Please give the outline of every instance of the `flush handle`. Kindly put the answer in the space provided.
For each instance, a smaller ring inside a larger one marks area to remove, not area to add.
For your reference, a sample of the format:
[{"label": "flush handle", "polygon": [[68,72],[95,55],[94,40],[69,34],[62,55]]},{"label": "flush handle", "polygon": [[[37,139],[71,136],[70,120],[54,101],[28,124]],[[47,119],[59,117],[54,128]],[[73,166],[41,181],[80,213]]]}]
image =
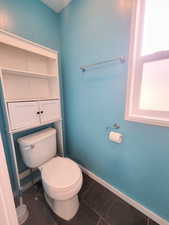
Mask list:
[{"label": "flush handle", "polygon": [[28,145],[30,146],[26,146],[25,145],[24,150],[30,150],[34,148],[34,145]]}]

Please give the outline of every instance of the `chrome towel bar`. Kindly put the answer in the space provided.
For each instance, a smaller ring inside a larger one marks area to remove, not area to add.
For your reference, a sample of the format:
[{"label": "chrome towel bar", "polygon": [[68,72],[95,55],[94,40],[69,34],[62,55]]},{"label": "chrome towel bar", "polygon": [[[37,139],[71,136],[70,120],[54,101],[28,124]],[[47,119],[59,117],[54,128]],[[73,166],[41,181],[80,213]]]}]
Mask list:
[{"label": "chrome towel bar", "polygon": [[88,69],[96,66],[101,65],[108,63],[110,63],[114,61],[120,61],[120,63],[124,63],[126,61],[125,56],[121,56],[119,57],[115,57],[108,60],[103,61],[95,63],[96,64],[91,64],[83,66],[82,66],[79,68],[83,71],[81,72],[84,72]]}]

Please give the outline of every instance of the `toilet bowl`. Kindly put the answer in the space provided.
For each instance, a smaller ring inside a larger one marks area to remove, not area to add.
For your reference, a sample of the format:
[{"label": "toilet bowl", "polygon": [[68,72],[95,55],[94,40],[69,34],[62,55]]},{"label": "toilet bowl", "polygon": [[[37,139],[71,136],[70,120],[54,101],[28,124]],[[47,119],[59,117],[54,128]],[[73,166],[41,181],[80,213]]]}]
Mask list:
[{"label": "toilet bowl", "polygon": [[45,191],[45,198],[51,208],[57,215],[65,220],[69,220],[73,218],[77,212],[79,207],[78,193],[81,188],[82,184],[82,175],[81,171],[79,167],[76,163],[71,160],[67,158],[55,157],[40,167],[39,168],[41,172],[43,186]]},{"label": "toilet bowl", "polygon": [[25,164],[30,168],[39,168],[41,174],[44,191],[45,198],[47,202],[55,214],[65,220],[69,220],[73,218],[77,212],[79,207],[78,193],[81,188],[83,179],[81,169],[72,159],[56,156],[57,151],[56,146],[57,146],[56,139],[56,130],[53,128],[49,128],[43,130],[24,137],[18,139],[19,144],[22,157]]}]

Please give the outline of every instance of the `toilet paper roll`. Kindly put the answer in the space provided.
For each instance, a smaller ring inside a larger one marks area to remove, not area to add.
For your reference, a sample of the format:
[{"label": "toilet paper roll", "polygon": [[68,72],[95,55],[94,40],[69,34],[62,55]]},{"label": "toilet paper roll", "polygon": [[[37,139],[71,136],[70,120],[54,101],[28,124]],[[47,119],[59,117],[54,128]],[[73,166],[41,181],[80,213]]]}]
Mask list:
[{"label": "toilet paper roll", "polygon": [[114,132],[110,132],[109,135],[109,140],[116,143],[121,143],[123,139],[123,135],[119,133]]}]

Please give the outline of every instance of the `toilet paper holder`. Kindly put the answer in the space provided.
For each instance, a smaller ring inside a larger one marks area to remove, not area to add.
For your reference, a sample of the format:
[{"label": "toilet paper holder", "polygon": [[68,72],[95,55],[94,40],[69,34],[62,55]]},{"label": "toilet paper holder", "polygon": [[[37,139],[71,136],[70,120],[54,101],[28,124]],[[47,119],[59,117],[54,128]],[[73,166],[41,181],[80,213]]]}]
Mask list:
[{"label": "toilet paper holder", "polygon": [[109,141],[120,144],[121,142],[122,144],[123,139],[123,135],[119,133],[113,131],[113,129],[117,129],[116,130],[120,128],[120,125],[116,123],[111,127],[106,127],[106,132],[108,133],[107,137]]},{"label": "toilet paper holder", "polygon": [[112,127],[106,127],[106,131],[111,131],[113,129],[119,129],[120,127],[121,126],[117,123],[114,123]]},{"label": "toilet paper holder", "polygon": [[111,131],[110,131],[108,135],[108,140],[115,143],[121,144],[123,140],[123,135],[120,133],[115,132]]},{"label": "toilet paper holder", "polygon": [[120,127],[121,126],[117,123],[113,124],[113,126],[114,129],[119,129]]}]

